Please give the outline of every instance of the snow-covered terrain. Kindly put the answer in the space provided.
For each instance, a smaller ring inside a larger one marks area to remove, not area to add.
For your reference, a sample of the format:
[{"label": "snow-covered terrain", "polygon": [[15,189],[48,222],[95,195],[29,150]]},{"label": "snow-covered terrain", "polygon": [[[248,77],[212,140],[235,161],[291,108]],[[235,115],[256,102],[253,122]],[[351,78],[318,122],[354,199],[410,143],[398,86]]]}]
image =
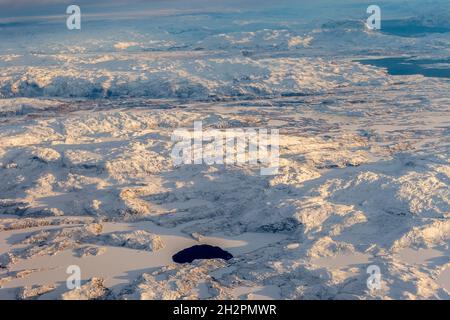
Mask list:
[{"label": "snow-covered terrain", "polygon": [[[450,78],[449,65],[442,62],[450,57],[450,6],[444,1],[432,1],[426,10],[398,1],[381,2],[387,30],[371,31],[364,26],[367,4],[350,1],[342,6],[328,2],[307,5],[284,1],[279,9],[273,5],[256,10],[254,6],[165,11],[117,21],[89,15],[81,31],[66,31],[64,17],[46,22],[0,23],[0,77],[0,299],[450,299],[450,201],[449,196]],[[258,165],[172,165],[173,131],[193,127],[194,121],[202,120],[204,129],[255,128],[280,129],[280,165],[278,175],[261,176]],[[392,75],[384,68],[360,60],[403,56],[441,70],[444,77],[426,77],[420,74]],[[175,264],[170,257],[180,250],[199,243],[219,246],[234,254],[232,260],[196,260],[190,264]],[[80,265],[83,285],[74,291],[66,288],[67,266]],[[369,291],[367,268],[373,264],[381,269],[381,289]]]}]

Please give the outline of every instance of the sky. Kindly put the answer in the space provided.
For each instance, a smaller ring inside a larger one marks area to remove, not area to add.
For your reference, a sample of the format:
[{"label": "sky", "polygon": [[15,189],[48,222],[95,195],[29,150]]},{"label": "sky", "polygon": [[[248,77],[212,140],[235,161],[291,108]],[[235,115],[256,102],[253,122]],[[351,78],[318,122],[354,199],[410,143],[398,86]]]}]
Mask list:
[{"label": "sky", "polygon": [[[95,14],[102,13],[107,13],[117,11],[125,12],[134,9],[139,10],[145,7],[158,9],[163,8],[169,8],[174,6],[185,7],[187,3],[193,1],[167,0],[99,0],[94,1],[90,0],[11,0],[0,0],[0,16],[5,18],[33,16],[42,16],[63,15],[68,6],[74,4],[80,6],[85,13]],[[208,2],[201,0],[195,0],[195,2]]]},{"label": "sky", "polygon": [[306,10],[315,7],[320,14],[321,10],[326,14],[327,10],[349,10],[356,5],[361,6],[373,4],[381,5],[389,12],[393,8],[400,13],[403,8],[407,11],[416,8],[418,12],[435,7],[437,3],[450,5],[450,0],[98,0],[94,1],[90,0],[0,0],[0,22],[19,21],[26,19],[39,17],[43,18],[59,16],[64,16],[67,7],[72,4],[79,5],[84,16],[96,16],[100,15],[104,17],[109,15],[113,18],[118,15],[123,16],[137,12],[141,14],[155,14],[169,12],[208,10],[220,12],[244,10],[270,10],[270,8],[284,9],[288,13],[292,13],[291,7],[301,12],[302,8]]},{"label": "sky", "polygon": [[[162,10],[185,10],[215,8],[218,9],[222,8],[239,10],[240,9],[253,9],[282,6],[315,6],[319,3],[326,5],[335,6],[337,0],[95,0],[97,1],[88,0],[0,0],[0,17],[7,18],[29,16],[45,16],[65,14],[65,9],[69,5],[73,4],[78,5],[86,12],[91,14],[102,13],[108,13],[116,11],[124,12],[147,9]],[[372,2],[368,0],[338,0],[342,4],[360,2],[358,3]],[[391,0],[395,2],[399,0]]]}]

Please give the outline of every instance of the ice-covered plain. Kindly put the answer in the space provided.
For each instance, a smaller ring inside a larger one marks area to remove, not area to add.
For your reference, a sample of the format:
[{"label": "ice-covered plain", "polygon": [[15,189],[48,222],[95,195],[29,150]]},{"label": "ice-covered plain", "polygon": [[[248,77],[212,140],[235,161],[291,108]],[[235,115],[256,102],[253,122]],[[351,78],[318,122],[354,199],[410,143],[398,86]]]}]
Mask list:
[{"label": "ice-covered plain", "polygon": [[[449,153],[450,121],[450,7],[447,1],[380,1],[383,15],[381,31],[366,28],[366,1],[261,1],[208,3],[198,0],[187,3],[178,1],[144,3],[130,12],[115,8],[103,13],[104,7],[84,9],[81,31],[66,30],[64,6],[57,16],[42,15],[24,18],[0,18],[0,299],[450,299],[450,176]],[[201,121],[204,129],[279,128],[280,161],[277,175],[262,176],[258,165],[230,164],[172,165],[173,133],[177,128],[193,128],[194,121]],[[231,260],[197,260],[182,265],[173,262],[171,257],[180,250],[199,244],[218,246],[234,255]],[[81,267],[82,288],[70,290],[66,284],[70,264]],[[367,288],[368,266],[377,265],[381,272],[381,287],[375,291]]]}]

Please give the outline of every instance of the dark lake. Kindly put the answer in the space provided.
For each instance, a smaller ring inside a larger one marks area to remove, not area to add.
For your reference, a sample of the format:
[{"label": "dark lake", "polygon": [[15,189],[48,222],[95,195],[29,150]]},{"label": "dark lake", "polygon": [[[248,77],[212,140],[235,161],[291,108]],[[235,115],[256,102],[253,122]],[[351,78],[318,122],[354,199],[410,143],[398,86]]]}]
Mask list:
[{"label": "dark lake", "polygon": [[390,58],[370,59],[356,60],[363,64],[386,68],[390,75],[412,75],[419,74],[428,77],[450,78],[450,58],[440,59],[420,59],[409,57],[388,57]]},{"label": "dark lake", "polygon": [[232,254],[216,246],[206,245],[196,245],[189,248],[184,249],[175,254],[172,258],[174,262],[179,263],[190,263],[196,259],[214,259],[218,258],[226,260],[233,258]]},{"label": "dark lake", "polygon": [[382,21],[381,32],[387,34],[399,36],[404,37],[419,37],[427,35],[425,34],[438,33],[446,33],[450,32],[450,28],[447,26],[438,26],[440,25],[429,26],[425,25],[422,21],[419,21],[412,19],[408,20],[386,20]]}]

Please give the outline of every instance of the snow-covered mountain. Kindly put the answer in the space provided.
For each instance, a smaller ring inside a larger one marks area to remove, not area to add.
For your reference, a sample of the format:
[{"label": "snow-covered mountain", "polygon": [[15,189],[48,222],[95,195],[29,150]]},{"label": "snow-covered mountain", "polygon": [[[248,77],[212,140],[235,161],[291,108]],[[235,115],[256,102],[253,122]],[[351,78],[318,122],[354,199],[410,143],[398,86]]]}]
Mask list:
[{"label": "snow-covered mountain", "polygon": [[[68,31],[65,24],[65,9],[58,0],[37,7],[32,1],[0,2],[0,298],[15,299],[401,299],[450,299],[450,193],[449,135],[450,111],[450,10],[448,1],[378,1],[382,14],[381,31],[367,29],[367,1],[278,0],[274,1],[129,1],[127,7],[117,1],[82,1],[82,30]],[[260,164],[174,165],[171,156],[175,129],[192,129],[195,121],[202,121],[204,130],[279,129],[279,170],[277,175],[260,176]],[[170,259],[177,251],[199,244],[221,246],[234,256],[228,260],[199,260],[179,265]],[[82,269],[82,287],[72,290],[66,287],[67,267],[75,265]],[[367,286],[367,268],[373,264],[381,269],[380,288],[374,291]]]}]

